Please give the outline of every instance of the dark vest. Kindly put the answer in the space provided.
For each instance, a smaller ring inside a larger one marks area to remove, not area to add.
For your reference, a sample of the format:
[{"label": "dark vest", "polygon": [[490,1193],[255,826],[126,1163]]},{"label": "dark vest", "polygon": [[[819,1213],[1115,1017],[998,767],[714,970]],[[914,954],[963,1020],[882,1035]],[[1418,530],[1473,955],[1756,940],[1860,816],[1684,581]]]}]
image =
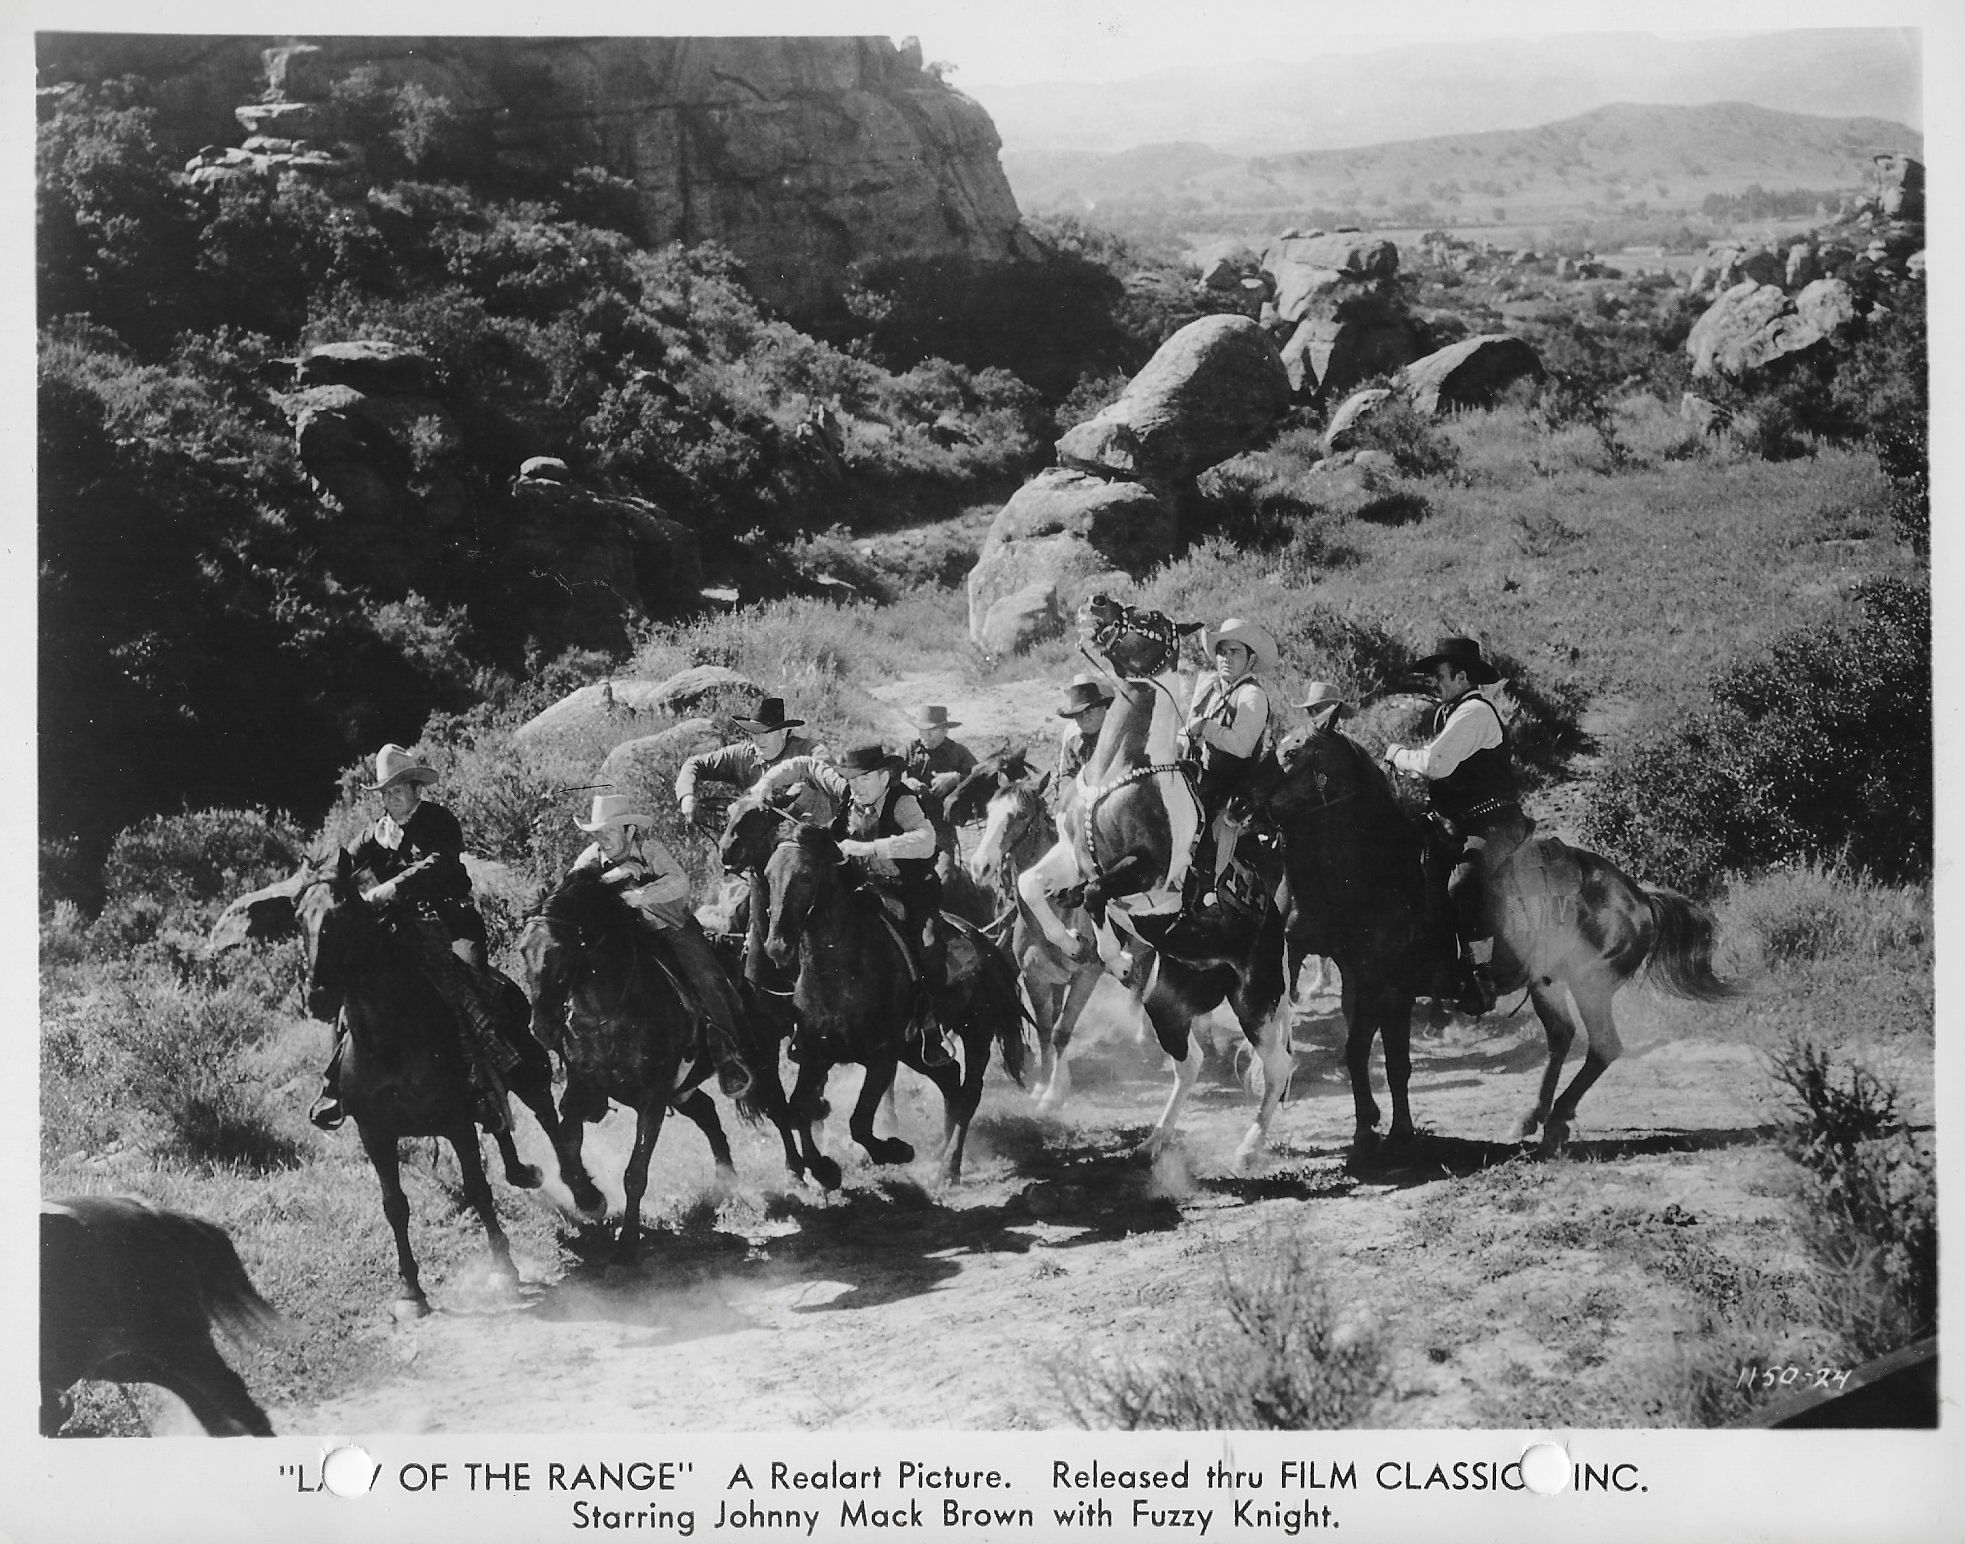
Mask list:
[{"label": "dark vest", "polygon": [[[849,801],[835,822],[835,832],[860,841],[900,835],[903,831],[894,820],[893,810],[903,795],[913,796],[928,817],[928,794],[896,773],[890,779],[888,788],[876,816],[870,820],[864,807]],[[935,860],[932,855],[924,859],[888,859],[899,873],[896,883],[901,890],[911,892],[928,883],[935,875]]]},{"label": "dark vest", "polygon": [[1442,732],[1454,711],[1471,698],[1494,716],[1502,735],[1502,745],[1481,749],[1465,759],[1449,776],[1432,781],[1429,786],[1432,807],[1463,833],[1473,833],[1499,813],[1516,807],[1519,794],[1505,726],[1493,704],[1477,694],[1470,694],[1436,710],[1434,736]]}]

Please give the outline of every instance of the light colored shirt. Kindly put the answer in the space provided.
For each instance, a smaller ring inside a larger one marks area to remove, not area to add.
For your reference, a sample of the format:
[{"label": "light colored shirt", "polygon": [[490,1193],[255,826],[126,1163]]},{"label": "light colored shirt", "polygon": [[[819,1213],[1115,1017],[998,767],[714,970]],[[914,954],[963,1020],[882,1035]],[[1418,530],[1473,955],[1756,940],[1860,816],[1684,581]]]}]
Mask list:
[{"label": "light colored shirt", "polygon": [[687,758],[679,769],[675,782],[677,801],[695,797],[699,781],[708,781],[742,790],[750,788],[767,765],[783,765],[786,761],[800,757],[826,755],[826,747],[816,739],[793,732],[787,736],[784,747],[775,763],[767,764],[754,739],[747,739]]},{"label": "light colored shirt", "polygon": [[[933,859],[937,844],[936,832],[913,793],[903,792],[893,803],[893,821],[901,829],[899,834],[856,838],[875,873],[893,875],[892,860]],[[815,757],[802,757],[776,764],[759,779],[755,792],[768,800],[805,782],[830,795],[839,807],[849,807],[848,826],[857,830],[878,816],[878,809],[852,802],[849,781],[835,767]]]},{"label": "light colored shirt", "polygon": [[591,844],[574,860],[573,869],[599,869],[603,882],[618,888],[625,901],[657,920],[676,926],[691,894],[691,885],[686,872],[659,838],[640,832],[620,858],[609,861],[598,843]]},{"label": "light colored shirt", "polygon": [[1198,731],[1200,741],[1230,755],[1245,758],[1255,755],[1267,726],[1269,707],[1265,692],[1252,675],[1244,675],[1224,689],[1217,674],[1209,672],[1197,683],[1190,707],[1190,716],[1208,715]]},{"label": "light colored shirt", "polygon": [[1482,693],[1474,690],[1455,702],[1440,733],[1426,746],[1394,747],[1389,758],[1395,769],[1421,775],[1431,782],[1449,776],[1473,753],[1505,743],[1498,716]]}]

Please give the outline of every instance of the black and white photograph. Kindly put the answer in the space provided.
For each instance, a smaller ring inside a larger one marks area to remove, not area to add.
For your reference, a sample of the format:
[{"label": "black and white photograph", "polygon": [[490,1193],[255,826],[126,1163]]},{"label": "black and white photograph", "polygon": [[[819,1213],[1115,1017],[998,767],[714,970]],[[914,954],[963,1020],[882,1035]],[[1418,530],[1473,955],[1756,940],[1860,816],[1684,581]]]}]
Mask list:
[{"label": "black and white photograph", "polygon": [[1930,409],[1959,398],[1933,333],[1927,218],[1957,241],[1953,24],[1925,16],[1683,7],[1362,15],[1330,6],[936,4],[910,9],[402,12],[38,13],[8,36],[18,129],[13,438],[18,947],[8,1154],[38,1177],[38,1276],[16,1248],[2,1537],[81,1538],[1063,1538],[1939,1538],[1965,1523],[1941,1481],[1958,1425],[1939,1380],[1940,946],[1947,620],[1931,604],[1957,472]]}]

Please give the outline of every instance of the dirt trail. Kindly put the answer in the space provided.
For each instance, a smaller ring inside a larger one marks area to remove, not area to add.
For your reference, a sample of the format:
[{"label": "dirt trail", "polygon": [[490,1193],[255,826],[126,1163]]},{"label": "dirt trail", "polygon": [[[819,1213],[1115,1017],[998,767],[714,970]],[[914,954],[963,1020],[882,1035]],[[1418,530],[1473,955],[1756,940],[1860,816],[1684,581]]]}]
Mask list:
[{"label": "dirt trail", "polygon": [[[1336,1002],[1327,995],[1301,1005],[1296,1076],[1271,1157],[1246,1174],[1231,1165],[1254,1104],[1233,1079],[1232,1056],[1211,1055],[1176,1149],[1155,1167],[1131,1156],[1164,1101],[1169,1080],[1157,1047],[1139,1040],[1137,1012],[1114,992],[1095,1002],[1073,1104],[1060,1119],[1035,1118],[1027,1093],[992,1073],[960,1186],[940,1186],[928,1154],[941,1123],[926,1082],[902,1075],[901,1127],[925,1156],[903,1171],[870,1169],[843,1131],[856,1073],[836,1074],[824,1147],[846,1165],[845,1189],[829,1197],[789,1187],[771,1141],[736,1132],[741,1180],[735,1195],[715,1195],[699,1139],[672,1128],[657,1151],[643,1272],[609,1270],[598,1235],[575,1241],[580,1263],[519,1258],[527,1284],[512,1302],[470,1276],[434,1283],[435,1317],[381,1330],[402,1366],[400,1377],[317,1406],[272,1412],[282,1431],[1020,1430],[1072,1424],[1057,1369],[1166,1349],[1213,1319],[1224,1261],[1275,1225],[1309,1231],[1344,1302],[1370,1309],[1392,1342],[1395,1396],[1388,1425],[1508,1424],[1496,1390],[1582,1422],[1643,1419],[1643,1410],[1576,1406],[1582,1388],[1537,1316],[1579,1292],[1577,1254],[1557,1246],[1498,1276],[1481,1248],[1433,1249],[1421,1275],[1412,1262],[1457,1229],[1513,1239],[1621,1204],[1743,1231],[1782,1204],[1763,1181],[1772,1153],[1749,1048],[1698,1040],[1692,1011],[1631,991],[1619,1001],[1628,1050],[1583,1107],[1574,1164],[1536,1165],[1512,1141],[1512,1121],[1531,1103],[1546,1051],[1533,1015],[1454,1023],[1415,1042],[1414,1109],[1428,1136],[1392,1170],[1347,1168],[1352,1116]],[[1055,730],[1056,681],[1030,680],[976,688],[950,670],[906,674],[875,693],[896,708],[892,739],[921,704],[943,702],[974,749]],[[1589,1288],[1621,1299],[1620,1346],[1669,1350],[1685,1309],[1628,1263],[1588,1260]],[[614,1200],[633,1122],[618,1110],[588,1140],[592,1170]],[[551,1169],[543,1139],[527,1120],[521,1141]],[[1232,1025],[1207,1037],[1233,1050]]]}]

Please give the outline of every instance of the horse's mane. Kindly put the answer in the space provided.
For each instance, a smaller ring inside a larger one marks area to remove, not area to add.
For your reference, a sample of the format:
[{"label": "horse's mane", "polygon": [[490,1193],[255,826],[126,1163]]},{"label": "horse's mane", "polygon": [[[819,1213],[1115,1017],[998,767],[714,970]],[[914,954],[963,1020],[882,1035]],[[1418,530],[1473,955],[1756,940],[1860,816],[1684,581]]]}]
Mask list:
[{"label": "horse's mane", "polygon": [[836,861],[841,857],[837,841],[827,827],[811,822],[801,822],[789,840],[795,840],[802,849],[816,856]]},{"label": "horse's mane", "polygon": [[633,920],[632,909],[615,888],[604,881],[601,870],[594,866],[572,869],[545,899],[541,913],[554,921],[568,924],[585,933],[594,934],[621,927]]}]

